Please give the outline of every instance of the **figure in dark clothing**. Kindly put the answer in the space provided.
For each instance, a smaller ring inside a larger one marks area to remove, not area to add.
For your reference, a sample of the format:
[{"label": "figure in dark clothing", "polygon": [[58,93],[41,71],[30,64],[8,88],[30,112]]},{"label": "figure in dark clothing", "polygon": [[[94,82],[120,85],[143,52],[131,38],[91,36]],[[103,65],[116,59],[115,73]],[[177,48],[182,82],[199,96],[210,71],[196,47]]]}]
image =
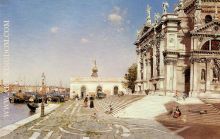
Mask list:
[{"label": "figure in dark clothing", "polygon": [[176,109],[173,115],[173,118],[177,118],[181,116],[181,112],[178,106],[176,106]]},{"label": "figure in dark clothing", "polygon": [[93,100],[94,100],[94,97],[92,96],[88,99]]},{"label": "figure in dark clothing", "polygon": [[84,106],[87,107],[88,107],[88,97],[85,97],[84,102]]},{"label": "figure in dark clothing", "polygon": [[94,108],[94,104],[93,100],[90,100],[90,108]]},{"label": "figure in dark clothing", "polygon": [[48,99],[45,95],[45,104],[47,104]]},{"label": "figure in dark clothing", "polygon": [[78,93],[75,97],[75,100],[79,100],[79,96]]},{"label": "figure in dark clothing", "polygon": [[113,111],[112,105],[109,105],[109,113],[111,114]]}]

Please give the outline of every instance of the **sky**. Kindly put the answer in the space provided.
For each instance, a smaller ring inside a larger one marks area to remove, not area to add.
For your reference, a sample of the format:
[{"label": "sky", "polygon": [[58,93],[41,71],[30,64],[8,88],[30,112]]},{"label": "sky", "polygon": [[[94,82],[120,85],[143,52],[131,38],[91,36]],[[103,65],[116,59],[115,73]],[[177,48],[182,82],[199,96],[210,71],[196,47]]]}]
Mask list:
[{"label": "sky", "polygon": [[[146,8],[149,4],[152,8],[152,21],[156,12],[162,13],[162,4],[163,0],[0,0],[0,26],[1,54],[3,46],[3,20],[10,20],[10,82],[13,83],[17,81],[21,84],[39,84],[41,80],[41,74],[45,72],[47,84],[56,85],[69,86],[71,77],[77,77],[81,76],[86,77],[91,75],[91,69],[95,59],[98,67],[98,73],[100,77],[123,77],[130,65],[136,62],[136,55],[134,43],[136,38],[136,32],[142,27],[146,20]],[[166,0],[169,4],[169,12],[172,12],[174,7],[178,0]],[[1,66],[2,64],[2,55],[1,57]],[[2,79],[2,69],[1,74]]]}]

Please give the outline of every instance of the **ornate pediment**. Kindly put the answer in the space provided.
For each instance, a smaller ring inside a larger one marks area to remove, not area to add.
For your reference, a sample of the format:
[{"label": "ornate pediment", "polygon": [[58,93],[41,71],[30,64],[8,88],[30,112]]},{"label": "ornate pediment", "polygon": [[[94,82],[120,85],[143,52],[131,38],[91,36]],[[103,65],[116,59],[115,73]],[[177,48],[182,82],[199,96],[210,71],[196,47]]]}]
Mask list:
[{"label": "ornate pediment", "polygon": [[210,36],[214,36],[219,37],[220,35],[220,21],[213,21],[211,22],[206,24],[198,28],[193,30],[194,31],[189,32],[192,34],[190,35],[197,36],[195,35]]}]

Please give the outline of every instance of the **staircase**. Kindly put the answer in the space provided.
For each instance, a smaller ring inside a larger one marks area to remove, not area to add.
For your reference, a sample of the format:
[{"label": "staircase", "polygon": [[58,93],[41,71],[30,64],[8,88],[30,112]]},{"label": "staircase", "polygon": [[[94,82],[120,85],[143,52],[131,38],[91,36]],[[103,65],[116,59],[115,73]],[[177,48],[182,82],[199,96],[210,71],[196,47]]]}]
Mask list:
[{"label": "staircase", "polygon": [[[173,122],[179,124],[183,124],[187,123],[189,124],[194,123],[199,124],[216,125],[220,125],[220,115],[219,110],[220,104],[211,104],[205,103],[201,101],[197,98],[187,98],[186,101],[182,100],[180,101],[176,101],[176,99],[171,97],[163,96],[148,96],[132,95],[129,95],[120,97],[116,96],[111,96],[107,98],[101,100],[97,100],[96,103],[96,107],[103,112],[109,111],[109,105],[112,105],[113,111],[111,115],[116,117],[127,118],[150,119],[159,121],[163,122]],[[177,107],[178,105],[180,109],[182,114],[179,118],[173,118],[171,114],[173,109],[175,110],[176,105]],[[207,111],[207,113],[205,114],[200,114],[201,111]]]},{"label": "staircase", "polygon": [[132,103],[143,98],[145,96],[141,95],[127,95],[119,97],[117,96],[110,96],[104,99],[97,100],[96,103],[96,108],[101,111],[105,113],[106,112],[110,110],[110,109],[109,105],[110,107],[110,104],[113,110],[111,114],[113,116],[115,116],[118,112],[122,110]]},{"label": "staircase", "polygon": [[148,95],[150,96],[146,96],[142,99],[130,105],[126,108],[118,113],[116,116],[123,118],[130,118],[147,119],[154,119],[156,116],[167,112],[167,111],[164,105],[165,104],[175,99],[171,97],[162,96],[158,96]]}]

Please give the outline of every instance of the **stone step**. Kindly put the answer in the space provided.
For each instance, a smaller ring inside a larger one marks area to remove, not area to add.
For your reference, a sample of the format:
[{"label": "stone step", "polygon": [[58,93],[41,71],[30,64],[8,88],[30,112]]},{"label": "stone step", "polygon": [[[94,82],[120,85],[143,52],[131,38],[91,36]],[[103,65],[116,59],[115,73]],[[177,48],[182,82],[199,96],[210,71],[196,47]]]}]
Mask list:
[{"label": "stone step", "polygon": [[131,96],[115,97],[111,97],[113,96],[100,100],[97,101],[97,107],[103,111],[108,111],[109,109],[109,105],[111,105],[113,109],[113,114],[112,112],[113,116],[115,114],[126,107],[128,105],[133,102],[138,100],[144,97],[145,96]]}]

